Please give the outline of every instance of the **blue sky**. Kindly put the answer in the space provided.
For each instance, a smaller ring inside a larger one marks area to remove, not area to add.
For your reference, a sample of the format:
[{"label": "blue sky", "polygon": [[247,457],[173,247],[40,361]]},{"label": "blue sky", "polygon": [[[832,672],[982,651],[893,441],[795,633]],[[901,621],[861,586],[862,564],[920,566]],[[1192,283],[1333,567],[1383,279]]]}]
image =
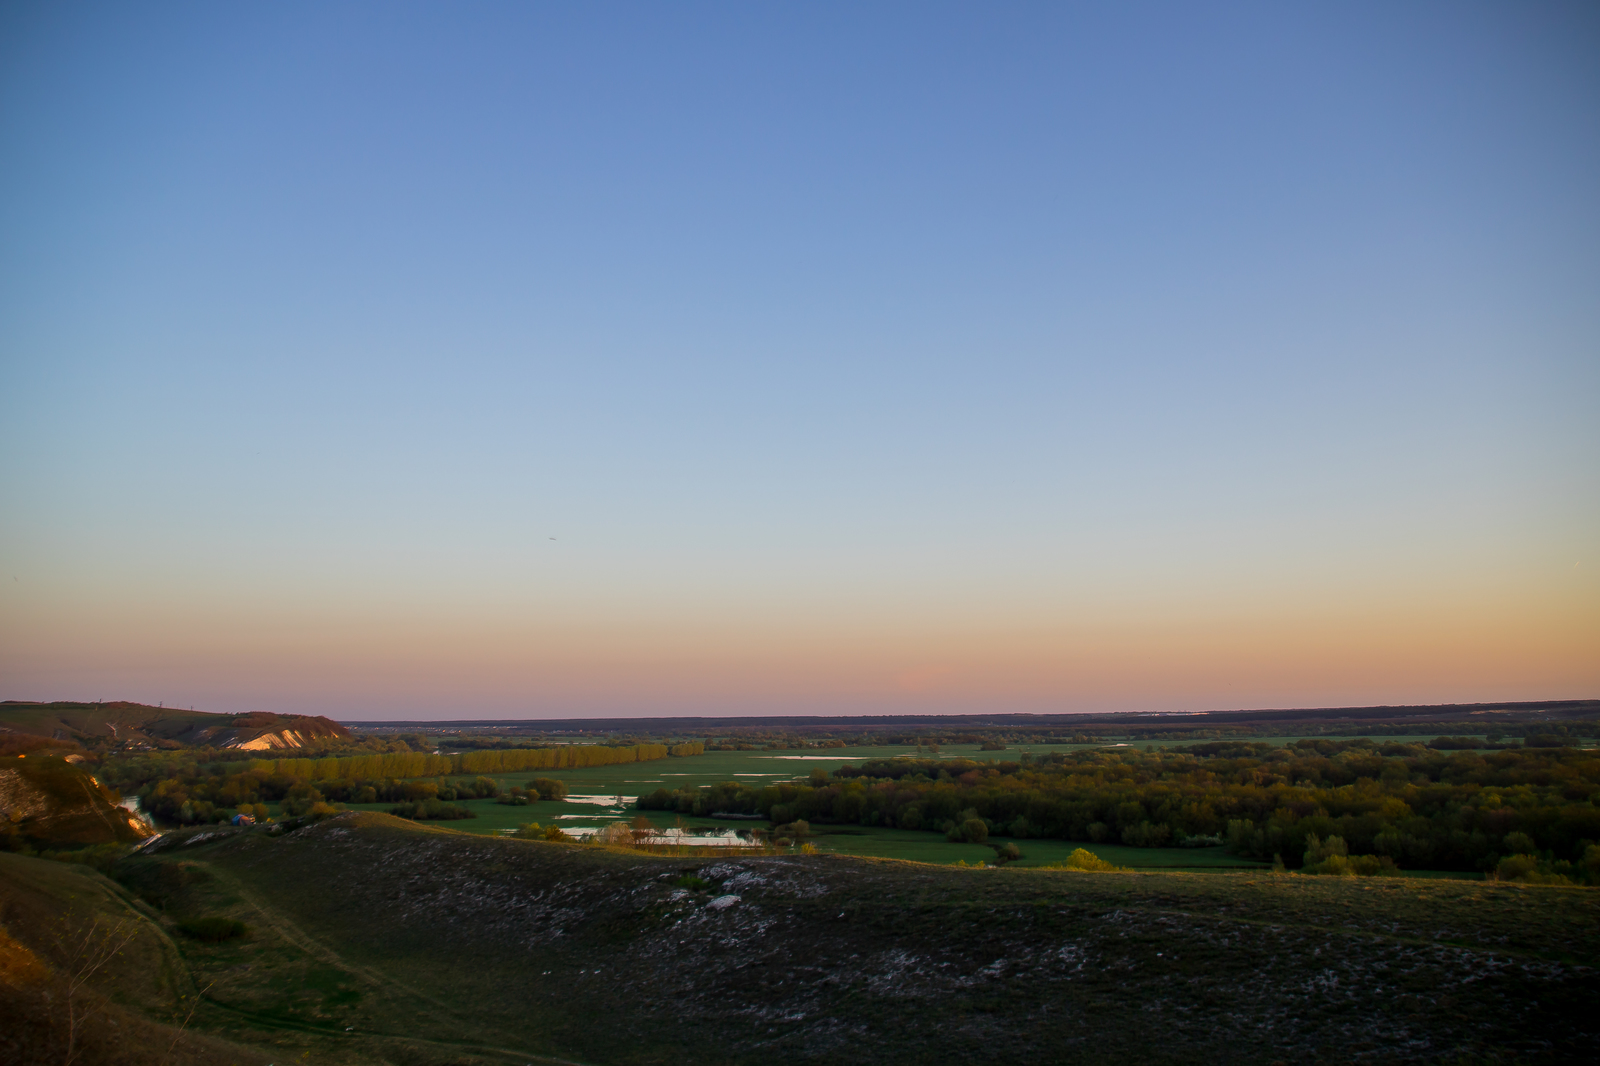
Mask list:
[{"label": "blue sky", "polygon": [[593,5],[13,5],[0,12],[0,482],[0,677],[9,698],[116,698],[371,716],[1123,709],[1593,696],[1600,677],[1600,124],[1600,17],[1590,5]]}]

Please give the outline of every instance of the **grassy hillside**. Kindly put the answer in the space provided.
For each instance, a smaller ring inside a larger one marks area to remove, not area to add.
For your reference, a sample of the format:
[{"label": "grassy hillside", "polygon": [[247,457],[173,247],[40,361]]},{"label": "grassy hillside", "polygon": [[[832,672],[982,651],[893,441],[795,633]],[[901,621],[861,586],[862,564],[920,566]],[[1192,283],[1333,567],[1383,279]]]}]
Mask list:
[{"label": "grassy hillside", "polygon": [[87,737],[113,736],[140,733],[157,726],[181,732],[194,722],[216,717],[205,712],[163,708],[123,701],[96,703],[65,701],[50,702],[0,701],[0,725],[17,732],[42,736]]},{"label": "grassy hillside", "polygon": [[[833,856],[693,860],[582,846],[485,838],[352,813],[295,831],[209,829],[172,834],[157,852],[126,859],[115,872],[206,995],[191,1027],[237,1044],[269,1049],[274,1061],[452,1063],[862,1062],[974,1062],[1015,1055],[1051,1062],[1348,1059],[1380,1061],[1588,1061],[1600,1031],[1590,1006],[1599,989],[1600,899],[1592,889],[1234,873],[1092,874],[1018,869],[972,870]],[[245,922],[251,935],[215,943],[183,937],[178,923],[206,916]]]},{"label": "grassy hillside", "polygon": [[0,853],[0,1020],[0,1062],[138,1066],[256,1066],[272,1061],[259,1050],[230,1045],[184,1026],[199,991],[177,946],[150,909],[129,900],[127,893],[86,867]]}]

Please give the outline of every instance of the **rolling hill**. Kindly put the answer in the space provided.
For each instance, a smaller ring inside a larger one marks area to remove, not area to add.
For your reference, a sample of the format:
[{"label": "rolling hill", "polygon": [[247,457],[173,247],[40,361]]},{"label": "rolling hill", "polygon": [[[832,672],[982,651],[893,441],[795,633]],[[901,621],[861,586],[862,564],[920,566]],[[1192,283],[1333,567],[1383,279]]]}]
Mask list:
[{"label": "rolling hill", "polygon": [[[1475,882],[1237,874],[1111,873],[962,868],[827,856],[682,858],[598,846],[484,838],[353,812],[303,827],[217,828],[173,833],[113,868],[118,884],[84,873],[171,950],[172,986],[205,990],[188,1031],[283,1062],[450,1064],[527,1063],[977,1063],[1014,1055],[1051,1062],[1589,1061],[1600,1031],[1590,1004],[1600,988],[1600,912],[1594,890]],[[50,863],[0,854],[0,892],[37,891]],[[249,936],[213,941],[182,934],[200,917],[249,926]],[[150,993],[107,983],[105,993],[130,1004]],[[176,1005],[142,1010],[154,1020],[179,1016]]]},{"label": "rolling hill", "polygon": [[42,737],[97,746],[202,746],[256,750],[294,749],[319,741],[348,739],[352,734],[345,727],[325,717],[252,712],[231,715],[151,706],[123,701],[105,703],[0,701],[0,732]]}]

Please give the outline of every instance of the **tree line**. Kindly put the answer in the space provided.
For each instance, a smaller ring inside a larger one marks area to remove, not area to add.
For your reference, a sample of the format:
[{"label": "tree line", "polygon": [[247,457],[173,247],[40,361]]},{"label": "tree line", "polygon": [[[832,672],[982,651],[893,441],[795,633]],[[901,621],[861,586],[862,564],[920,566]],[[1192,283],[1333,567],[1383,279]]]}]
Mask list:
[{"label": "tree line", "polygon": [[701,754],[705,747],[697,742],[670,746],[650,742],[626,746],[572,745],[541,748],[482,750],[446,755],[413,752],[318,758],[255,759],[250,765],[251,772],[322,781],[366,779],[397,779],[472,774],[505,773],[534,769],[560,769],[592,767]]},{"label": "tree line", "polygon": [[1346,857],[1380,856],[1405,869],[1492,870],[1506,857],[1531,854],[1548,872],[1556,864],[1584,863],[1587,848],[1600,842],[1600,752],[1566,747],[1518,748],[1488,752],[1431,748],[1421,744],[1304,740],[1289,746],[1227,741],[1156,751],[1083,751],[1010,761],[886,759],[814,774],[810,781],[759,786],[733,782],[697,788],[661,789],[639,798],[639,807],[708,816],[723,812],[764,815],[775,822],[851,823],[944,833],[952,839],[976,837],[975,818],[988,836],[1035,837],[1149,847],[1223,843],[1240,856],[1297,867],[1326,862],[1328,841],[1337,837]]},{"label": "tree line", "polygon": [[167,823],[198,824],[221,820],[238,811],[264,821],[268,814],[267,803],[278,802],[284,816],[325,816],[339,809],[335,804],[398,804],[391,812],[406,817],[473,817],[469,814],[418,814],[422,811],[437,812],[461,800],[493,798],[512,803],[565,799],[568,787],[557,779],[537,777],[523,785],[504,790],[496,781],[481,775],[470,781],[439,779],[333,779],[313,780],[253,770],[229,774],[171,776],[145,785],[137,794],[143,811]]}]

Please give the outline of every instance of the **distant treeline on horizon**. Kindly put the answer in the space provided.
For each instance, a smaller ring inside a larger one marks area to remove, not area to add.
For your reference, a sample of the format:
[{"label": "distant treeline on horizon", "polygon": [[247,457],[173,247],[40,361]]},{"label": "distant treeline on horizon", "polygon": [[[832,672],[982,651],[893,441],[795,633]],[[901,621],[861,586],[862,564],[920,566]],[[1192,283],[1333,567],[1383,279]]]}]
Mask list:
[{"label": "distant treeline on horizon", "polygon": [[447,755],[416,753],[392,753],[341,757],[266,759],[251,760],[250,771],[313,780],[349,780],[420,777],[593,767],[703,754],[704,745],[698,741],[670,746],[648,743],[627,746],[569,745],[546,748],[477,751]]}]

